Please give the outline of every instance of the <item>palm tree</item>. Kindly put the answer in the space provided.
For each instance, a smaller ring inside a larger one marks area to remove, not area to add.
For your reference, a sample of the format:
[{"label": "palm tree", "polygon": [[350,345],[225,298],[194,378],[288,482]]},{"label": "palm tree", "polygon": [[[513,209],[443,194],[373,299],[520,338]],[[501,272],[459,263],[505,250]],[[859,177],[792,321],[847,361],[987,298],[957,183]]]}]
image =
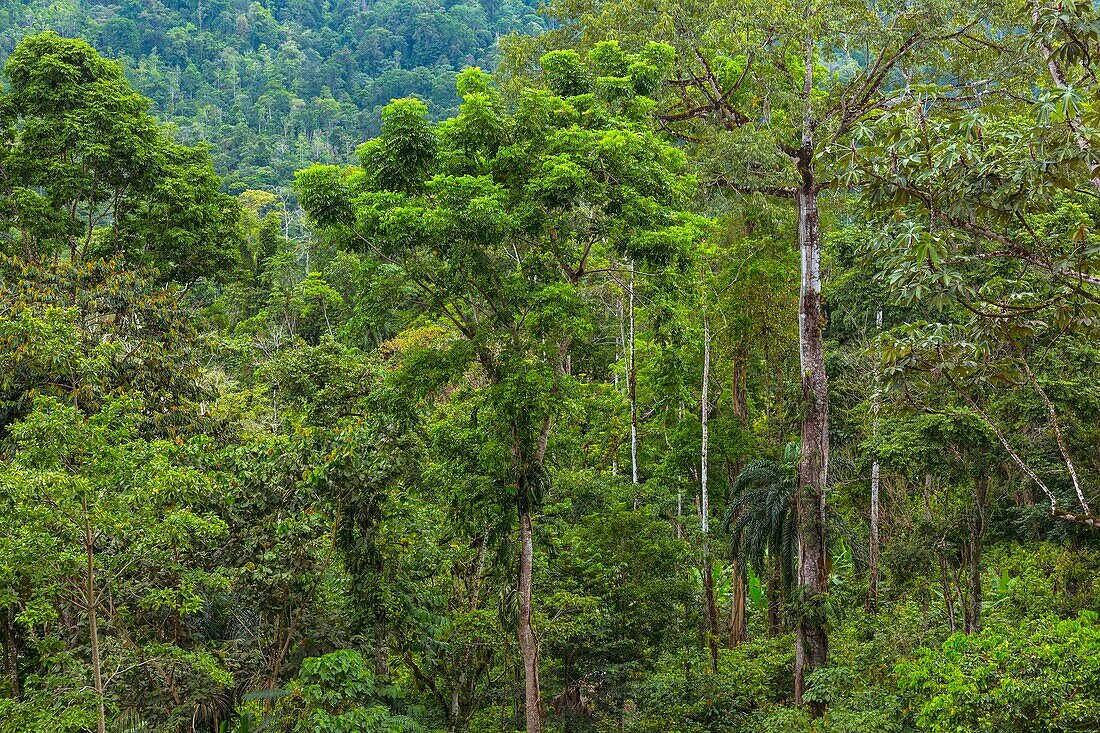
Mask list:
[{"label": "palm tree", "polygon": [[779,606],[794,585],[797,544],[795,501],[797,489],[797,464],[800,454],[800,441],[792,441],[785,446],[782,460],[760,459],[751,462],[738,474],[731,488],[734,499],[725,513],[722,526],[730,538],[729,544],[732,553],[742,568],[752,567],[757,575],[767,580],[768,633],[774,635],[780,632]]},{"label": "palm tree", "polygon": [[[748,464],[737,476],[731,488],[731,494],[735,497],[724,515],[723,530],[730,535],[729,547],[741,568],[752,567],[758,576],[767,579],[768,629],[772,636],[781,630],[779,608],[790,596],[795,584],[798,546],[796,523],[797,466],[800,458],[800,442],[796,440],[786,444],[782,460],[758,459]],[[833,572],[834,558],[848,556],[856,572],[861,572],[867,565],[867,550],[858,540],[840,515],[830,507],[826,507],[826,514],[828,546],[826,559],[829,575]]]}]

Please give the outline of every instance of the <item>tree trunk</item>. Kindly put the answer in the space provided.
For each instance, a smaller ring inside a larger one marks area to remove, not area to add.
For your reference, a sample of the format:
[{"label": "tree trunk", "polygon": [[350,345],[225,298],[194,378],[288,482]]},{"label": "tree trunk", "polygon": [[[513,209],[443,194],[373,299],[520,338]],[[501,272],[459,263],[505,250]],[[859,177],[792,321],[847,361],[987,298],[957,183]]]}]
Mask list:
[{"label": "tree trunk", "polygon": [[704,585],[707,625],[707,642],[710,658],[710,669],[712,674],[717,675],[718,663],[718,639],[719,635],[717,607],[715,594],[713,574],[709,552],[709,542],[704,538],[703,566],[704,574]]},{"label": "tree trunk", "polygon": [[519,621],[518,636],[524,664],[525,706],[526,727],[527,733],[541,733],[541,694],[540,690],[538,650],[531,623],[532,601],[533,541],[531,515],[529,511],[521,511],[519,518],[520,526],[520,540],[519,577],[518,591],[519,595]]},{"label": "tree trunk", "polygon": [[771,559],[768,569],[766,594],[767,600],[768,635],[772,637],[778,636],[782,631],[782,625],[780,615],[781,594],[780,571],[776,557]]},{"label": "tree trunk", "polygon": [[4,658],[5,664],[5,671],[9,679],[11,698],[17,700],[21,697],[21,680],[19,674],[19,647],[16,632],[15,611],[14,607],[8,607],[5,613]]},{"label": "tree trunk", "polygon": [[982,587],[981,563],[985,528],[985,507],[988,490],[988,476],[981,476],[974,483],[974,505],[969,524],[969,536],[966,545],[968,580],[968,590],[966,607],[964,609],[964,629],[967,634],[977,633],[981,630]]},{"label": "tree trunk", "polygon": [[[628,396],[630,408],[631,460],[631,478],[632,484],[637,485],[639,481],[638,450],[638,413],[636,388],[637,384],[637,374],[635,356],[635,331],[634,288],[635,284],[634,271],[634,264],[632,260],[630,272],[628,316]],[[634,500],[636,510],[638,498],[636,494]]]},{"label": "tree trunk", "polygon": [[[873,612],[877,611],[880,574],[880,542],[879,525],[880,501],[879,497],[880,481],[880,465],[877,456],[873,461],[871,471],[870,523],[869,542],[869,588],[868,607]],[[877,437],[881,399],[880,388],[881,356],[880,354],[876,367],[874,378],[874,390],[872,396],[872,436]],[[881,334],[883,309],[879,308],[876,317],[876,331]]]},{"label": "tree trunk", "polygon": [[[825,503],[829,456],[829,399],[824,357],[821,285],[821,241],[809,106],[812,89],[813,39],[808,37],[806,43],[804,96],[807,109],[802,143],[797,160],[801,182],[796,194],[801,265],[799,325],[803,409],[797,509],[798,531],[798,609],[794,682],[796,704],[802,704],[807,676],[827,663],[828,647],[824,616],[827,585],[827,555]],[[814,701],[809,707],[814,716],[822,716],[825,706]]]},{"label": "tree trunk", "polygon": [[703,560],[706,612],[708,623],[708,645],[710,652],[711,673],[716,675],[718,664],[718,618],[715,594],[712,564],[709,555],[709,488],[708,484],[709,410],[710,344],[709,324],[704,304],[703,315],[704,337],[703,373],[700,414],[701,418],[700,499],[701,528],[703,535]]},{"label": "tree trunk", "polygon": [[375,607],[373,623],[374,647],[374,668],[376,677],[380,678],[389,677],[388,657],[386,645],[387,633],[386,613],[384,604],[380,600]]},{"label": "tree trunk", "polygon": [[732,408],[734,415],[738,418],[738,423],[743,429],[748,427],[747,388],[746,366],[747,357],[745,348],[742,344],[735,353],[732,368],[732,385],[731,390]]},{"label": "tree trunk", "polygon": [[957,627],[955,609],[955,589],[952,584],[951,578],[946,559],[941,554],[940,558],[941,584],[945,607],[951,633],[956,633]]},{"label": "tree trunk", "polygon": [[709,325],[704,307],[703,319],[704,335],[703,372],[700,413],[701,425],[700,493],[701,507],[701,527],[705,543],[709,532],[709,502],[708,479],[709,469],[708,460],[709,438],[709,387],[710,365],[710,340]]},{"label": "tree trunk", "polygon": [[94,538],[88,513],[88,508],[86,500],[83,505],[85,520],[86,579],[85,588],[85,607],[88,618],[90,648],[94,689],[97,701],[97,733],[106,733],[106,717],[104,691],[98,633],[97,604],[94,565]]},{"label": "tree trunk", "polygon": [[734,561],[732,569],[731,592],[730,627],[727,642],[728,649],[734,648],[747,639],[746,612],[746,582],[744,570],[740,563]]}]

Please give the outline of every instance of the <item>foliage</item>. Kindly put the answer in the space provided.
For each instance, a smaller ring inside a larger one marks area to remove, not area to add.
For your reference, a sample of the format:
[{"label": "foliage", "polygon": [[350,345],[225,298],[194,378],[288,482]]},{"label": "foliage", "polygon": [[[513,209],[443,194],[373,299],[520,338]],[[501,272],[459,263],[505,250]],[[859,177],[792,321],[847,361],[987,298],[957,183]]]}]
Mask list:
[{"label": "foliage", "polygon": [[303,661],[298,677],[290,684],[287,695],[279,700],[274,722],[275,729],[296,732],[315,731],[329,733],[415,733],[422,729],[410,718],[392,713],[389,707],[397,700],[399,693],[396,688],[377,683],[370,671],[365,668],[363,656],[348,649]]},{"label": "foliage", "polygon": [[131,88],[118,65],[99,56],[87,43],[47,33],[23,38],[3,67],[10,86],[0,101],[0,123],[4,144],[0,156],[4,187],[0,191],[0,212],[5,254],[17,254],[34,262],[49,261],[64,253],[73,264],[102,257],[122,256],[130,265],[153,266],[166,278],[187,284],[201,277],[222,277],[231,265],[239,214],[235,200],[218,191],[220,184],[204,148],[187,148],[173,141],[148,112],[148,101]]},{"label": "foliage", "polygon": [[988,628],[978,635],[950,637],[940,649],[926,650],[898,667],[899,682],[919,731],[982,730],[1022,731],[1026,730],[1079,731],[1094,729],[1100,719],[1096,686],[1100,672],[1096,668],[1096,646],[1100,638],[1096,614],[1091,612],[1069,619],[1039,617],[1015,626]]},{"label": "foliage", "polygon": [[410,4],[393,0],[364,4],[356,0],[253,3],[222,0],[96,3],[85,0],[7,0],[0,4],[0,26],[7,30],[0,52],[5,58],[21,36],[46,29],[84,38],[99,51],[118,59],[137,89],[152,100],[156,116],[174,125],[183,143],[210,142],[217,172],[227,178],[232,194],[249,189],[281,190],[285,196],[295,170],[317,160],[334,163],[349,161],[357,144],[378,130],[380,109],[394,98],[415,95],[430,102],[441,118],[455,111],[454,74],[467,65],[493,66],[497,38],[512,32],[537,32],[546,22],[536,14],[536,4],[519,0],[448,3],[426,0]]},{"label": "foliage", "polygon": [[[1083,731],[1097,729],[1099,433],[1097,126],[1098,10],[1089,2],[926,0],[894,4],[555,0],[544,22],[521,2],[210,0],[0,2],[7,76],[0,114],[0,731],[502,731],[741,732]],[[806,477],[800,437],[808,406],[829,404],[828,477]],[[822,317],[798,323],[809,281],[799,260],[814,220],[821,227]],[[808,623],[827,635],[828,661],[805,672]],[[501,72],[459,67],[494,65],[499,33],[549,26],[548,34],[508,38]],[[802,334],[823,328],[825,366],[807,366]],[[824,580],[809,598],[795,591],[808,571]],[[801,543],[814,516],[823,532]]]}]

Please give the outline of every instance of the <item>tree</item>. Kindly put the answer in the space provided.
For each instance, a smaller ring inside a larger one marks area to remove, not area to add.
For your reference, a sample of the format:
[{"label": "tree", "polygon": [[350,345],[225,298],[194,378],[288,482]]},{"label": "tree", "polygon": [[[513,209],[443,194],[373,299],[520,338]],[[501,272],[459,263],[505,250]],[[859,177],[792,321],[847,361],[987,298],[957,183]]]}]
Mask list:
[{"label": "tree", "polygon": [[149,101],[133,90],[118,65],[99,56],[87,43],[46,33],[22,39],[3,68],[11,86],[2,98],[0,168],[3,172],[0,202],[5,252],[33,262],[47,262],[62,256],[74,263],[121,255],[132,265],[150,265],[160,270],[163,277],[187,284],[201,277],[224,277],[232,266],[239,236],[237,203],[218,191],[220,184],[206,151],[176,144],[148,113]]},{"label": "tree", "polygon": [[[433,129],[426,120],[426,110],[416,100],[398,100],[385,111],[382,135],[360,149],[363,169],[346,171],[317,166],[299,174],[297,186],[305,208],[316,225],[343,234],[349,246],[361,246],[383,261],[396,265],[416,290],[415,302],[454,329],[442,348],[456,375],[475,368],[485,386],[471,395],[470,427],[481,435],[482,449],[472,462],[518,519],[518,637],[524,660],[527,728],[534,733],[541,729],[538,651],[532,628],[533,517],[547,489],[551,428],[564,411],[574,379],[568,357],[571,345],[591,328],[591,307],[583,292],[588,280],[605,270],[609,255],[615,251],[658,262],[673,262],[702,228],[700,221],[678,210],[693,182],[682,173],[684,158],[637,122],[648,101],[638,94],[661,58],[657,51],[635,58],[635,77],[604,86],[576,85],[591,72],[578,54],[550,54],[543,62],[545,86],[520,90],[517,111],[508,115],[486,75],[473,69],[458,80],[463,102],[459,115]],[[598,67],[600,56],[594,52],[587,63]],[[603,54],[623,54],[609,45]]]},{"label": "tree", "polygon": [[[829,400],[824,348],[825,316],[822,299],[822,226],[819,197],[844,185],[831,176],[831,166],[863,119],[877,117],[896,79],[919,80],[939,67],[931,62],[945,45],[965,36],[990,10],[980,2],[974,7],[947,7],[933,1],[895,10],[868,3],[814,5],[808,2],[785,8],[741,2],[695,7],[675,3],[642,9],[631,0],[597,7],[582,0],[558,2],[553,13],[567,24],[557,38],[583,31],[584,38],[626,37],[635,42],[657,36],[677,49],[676,63],[654,119],[661,128],[695,145],[708,183],[723,191],[787,198],[793,203],[802,265],[799,316],[799,342],[803,396],[798,524],[801,539],[798,583],[800,594],[795,669],[796,695],[800,700],[806,675],[827,663],[828,647],[824,615],[827,580],[826,494],[829,462]],[[962,85],[971,81],[966,68],[959,68]],[[811,709],[819,716],[824,707],[814,702]]]},{"label": "tree", "polygon": [[0,259],[0,297],[5,307],[0,317],[0,435],[5,435],[9,424],[29,413],[36,394],[49,394],[93,412],[107,395],[117,391],[140,393],[150,402],[164,408],[144,413],[145,431],[158,437],[195,434],[204,421],[198,410],[189,409],[207,396],[201,384],[201,369],[196,348],[197,332],[181,305],[179,288],[156,283],[149,271],[129,269],[120,260],[90,261],[78,266],[64,262],[37,264],[18,258]]},{"label": "tree", "polygon": [[[1002,446],[1008,457],[1046,496],[1051,516],[1096,526],[1056,408],[1030,364],[1044,351],[1090,327],[1098,299],[1091,196],[1081,193],[1096,185],[1086,127],[1087,116],[1065,74],[1087,60],[1087,49],[1096,37],[1074,35],[1073,24],[1086,24],[1092,11],[1079,3],[1060,15],[1039,3],[1031,7],[1035,28],[1012,43],[1003,42],[1002,56],[1038,45],[1050,68],[1054,88],[1031,91],[1006,106],[959,104],[951,90],[935,86],[899,93],[891,110],[867,126],[845,161],[847,177],[867,183],[863,198],[873,222],[886,225],[868,242],[867,255],[884,255],[880,269],[904,303],[923,305],[927,318],[891,338],[891,366],[899,376],[908,368],[932,371],[974,411]],[[1006,384],[1027,384],[1044,406],[1052,440],[1071,484],[1078,511],[1064,510],[1054,492],[1010,440],[1010,435],[988,410],[989,389]],[[1077,83],[1095,85],[1085,68]],[[896,164],[872,161],[885,154]],[[916,120],[915,134],[906,126]]]},{"label": "tree", "polygon": [[[39,397],[28,417],[12,427],[17,456],[3,464],[0,479],[4,505],[0,520],[6,563],[2,568],[6,605],[17,604],[20,622],[28,628],[38,625],[54,640],[80,632],[90,656],[70,670],[78,679],[64,682],[66,703],[94,711],[89,722],[102,733],[123,705],[134,704],[127,689],[144,684],[133,677],[150,676],[161,689],[156,698],[167,698],[163,717],[178,721],[192,713],[186,699],[185,687],[196,682],[227,688],[233,678],[202,645],[193,645],[181,632],[181,619],[202,609],[204,594],[222,585],[225,578],[207,571],[195,556],[223,535],[226,526],[214,517],[192,509],[212,487],[200,473],[187,466],[175,444],[139,438],[141,404],[131,398],[111,398],[92,416],[50,397]],[[8,712],[31,727],[42,711],[35,709],[56,691],[31,685],[25,701],[13,705]],[[65,651],[55,657],[46,644],[39,649],[38,668],[72,664]],[[92,696],[80,691],[90,676]],[[67,721],[77,729],[82,729],[79,718]]]},{"label": "tree", "polygon": [[752,567],[759,576],[766,578],[768,603],[768,631],[776,635],[780,628],[780,605],[794,586],[797,555],[797,537],[795,497],[797,493],[796,468],[799,452],[798,444],[793,442],[786,445],[782,462],[759,459],[748,464],[738,475],[731,488],[732,500],[723,519],[723,530],[729,533],[732,552],[744,568]]},{"label": "tree", "polygon": [[366,730],[382,733],[415,733],[421,729],[413,719],[393,712],[392,708],[399,699],[396,688],[383,684],[366,668],[362,656],[350,650],[342,650],[319,657],[305,659],[298,677],[291,683],[288,696],[280,700],[274,719],[275,730],[293,733],[322,730],[338,733],[355,733]]}]

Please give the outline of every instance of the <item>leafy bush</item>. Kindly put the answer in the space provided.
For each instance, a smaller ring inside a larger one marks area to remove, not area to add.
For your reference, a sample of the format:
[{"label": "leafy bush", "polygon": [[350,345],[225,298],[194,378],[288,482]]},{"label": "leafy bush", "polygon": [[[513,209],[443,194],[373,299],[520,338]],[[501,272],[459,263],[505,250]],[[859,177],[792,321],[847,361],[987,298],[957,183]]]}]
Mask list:
[{"label": "leafy bush", "polygon": [[756,709],[777,703],[791,695],[790,671],[793,660],[791,637],[784,637],[760,638],[721,653],[718,676],[711,676],[702,657],[687,660],[682,657],[669,658],[659,671],[638,684],[635,713],[628,717],[629,731],[661,733],[678,730],[684,733],[753,730]]},{"label": "leafy bush", "polygon": [[953,635],[938,649],[923,650],[916,658],[897,666],[898,681],[917,729],[937,733],[1001,733],[1047,731],[1071,733],[1100,730],[1100,625],[1096,612],[1083,612],[1076,618],[1064,620],[1052,617],[1031,620],[1014,627],[992,626],[973,636]]},{"label": "leafy bush", "polygon": [[274,729],[297,733],[419,733],[420,728],[412,719],[395,713],[393,708],[400,698],[399,689],[376,681],[359,651],[340,650],[320,657],[305,659],[298,677],[290,686],[288,695],[280,700]]}]

